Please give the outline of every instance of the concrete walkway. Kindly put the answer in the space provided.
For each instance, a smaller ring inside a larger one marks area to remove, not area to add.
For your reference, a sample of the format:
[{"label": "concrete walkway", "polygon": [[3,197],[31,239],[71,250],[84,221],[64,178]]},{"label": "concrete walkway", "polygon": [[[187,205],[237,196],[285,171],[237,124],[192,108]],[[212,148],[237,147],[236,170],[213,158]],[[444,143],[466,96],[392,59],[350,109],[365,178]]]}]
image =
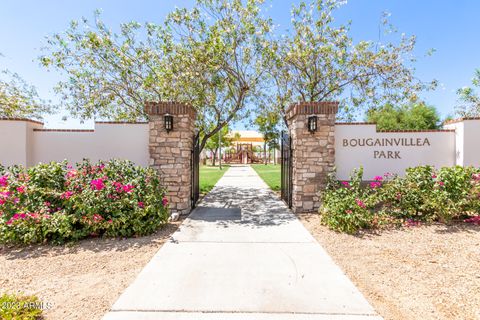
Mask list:
[{"label": "concrete walkway", "polygon": [[160,249],[135,280],[120,297],[106,316],[105,320],[148,320],[152,319],[173,320],[196,320],[211,319],[215,320],[286,319],[357,319],[381,319],[356,288],[335,264],[328,255],[278,197],[272,192],[251,167],[247,166],[230,167],[212,190],[172,236],[171,240]]}]

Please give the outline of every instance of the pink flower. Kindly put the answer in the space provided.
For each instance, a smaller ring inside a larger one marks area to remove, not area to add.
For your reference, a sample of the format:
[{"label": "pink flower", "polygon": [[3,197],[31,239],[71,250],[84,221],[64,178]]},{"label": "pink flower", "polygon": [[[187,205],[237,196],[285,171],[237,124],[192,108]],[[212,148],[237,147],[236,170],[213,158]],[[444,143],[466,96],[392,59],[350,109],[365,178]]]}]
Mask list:
[{"label": "pink flower", "polygon": [[383,177],[381,176],[375,176],[374,179],[376,181],[382,181],[383,179]]},{"label": "pink flower", "polygon": [[357,205],[361,207],[362,208],[366,208],[366,206],[364,202],[357,198],[356,201]]},{"label": "pink flower", "polygon": [[2,205],[6,203],[6,200],[2,198],[0,198],[0,205]]},{"label": "pink flower", "polygon": [[6,175],[2,176],[0,176],[0,187],[4,187],[8,186],[8,176]]},{"label": "pink flower", "polygon": [[67,177],[68,178],[72,178],[74,177],[79,173],[75,170],[71,170],[69,171],[68,171],[66,175]]},{"label": "pink flower", "polygon": [[96,179],[92,180],[90,184],[91,184],[91,188],[94,190],[101,190],[105,188],[105,185],[102,179]]},{"label": "pink flower", "polygon": [[17,192],[21,194],[25,192],[26,188],[25,186],[20,186],[16,188]]},{"label": "pink flower", "polygon": [[346,181],[342,181],[342,185],[348,188],[351,187],[350,183]]},{"label": "pink flower", "polygon": [[432,179],[436,179],[437,177],[436,173],[435,175],[434,173],[431,177]]},{"label": "pink flower", "polygon": [[13,221],[11,220],[13,219],[9,219],[6,223],[7,225],[11,225]]},{"label": "pink flower", "polygon": [[68,199],[75,193],[71,191],[67,191],[63,193],[60,197],[62,199]]},{"label": "pink flower", "polygon": [[134,189],[134,186],[129,184],[125,185],[122,187],[124,192],[129,193]]},{"label": "pink flower", "polygon": [[162,200],[162,204],[163,206],[167,206],[168,204],[168,200],[165,196]]},{"label": "pink flower", "polygon": [[108,219],[108,223],[111,224],[114,222],[110,219],[109,221]]},{"label": "pink flower", "polygon": [[123,185],[119,182],[113,182],[113,186],[115,187],[116,191],[120,193],[121,192],[123,191]]},{"label": "pink flower", "polygon": [[408,227],[414,227],[422,225],[420,221],[416,221],[412,219],[408,219],[405,221],[405,225]]},{"label": "pink flower", "polygon": [[0,192],[0,198],[2,198],[7,199],[11,194],[11,192],[7,191],[3,191],[5,192]]},{"label": "pink flower", "polygon": [[445,183],[441,181],[437,182],[438,184],[439,185],[442,187],[446,184]]},{"label": "pink flower", "polygon": [[16,204],[18,204],[20,202],[19,198],[14,198],[13,202]]},{"label": "pink flower", "polygon": [[351,210],[346,210],[346,212],[345,210],[346,214],[350,215],[351,214],[354,212]]},{"label": "pink flower", "polygon": [[480,173],[476,173],[478,174],[473,174],[472,177],[472,179],[476,181],[480,181]]},{"label": "pink flower", "polygon": [[477,225],[480,225],[480,215],[476,216],[463,220],[465,221],[463,222],[470,223]]},{"label": "pink flower", "polygon": [[374,181],[376,182],[371,182],[370,185],[371,188],[373,189],[381,187],[381,182],[380,182]]},{"label": "pink flower", "polygon": [[401,200],[402,196],[402,194],[398,192],[396,195],[396,198],[397,200]]},{"label": "pink flower", "polygon": [[93,217],[94,222],[99,222],[103,220],[103,217],[102,216],[98,214],[94,214]]},{"label": "pink flower", "polygon": [[144,202],[138,202],[138,207],[140,208],[144,208]]}]

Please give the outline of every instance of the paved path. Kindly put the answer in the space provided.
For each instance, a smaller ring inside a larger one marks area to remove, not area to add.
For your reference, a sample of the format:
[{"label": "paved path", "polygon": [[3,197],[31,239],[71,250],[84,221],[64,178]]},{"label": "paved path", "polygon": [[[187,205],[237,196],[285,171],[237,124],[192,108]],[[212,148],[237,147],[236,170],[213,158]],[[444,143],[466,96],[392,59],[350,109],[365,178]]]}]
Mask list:
[{"label": "paved path", "polygon": [[247,166],[230,167],[212,190],[172,236],[171,240],[161,248],[116,302],[103,320],[148,320],[152,319],[177,320],[228,320],[273,319],[278,320],[295,319],[316,320],[362,319],[375,320],[381,319],[356,288],[335,264],[324,250],[312,237],[301,223],[269,189],[253,169]]}]

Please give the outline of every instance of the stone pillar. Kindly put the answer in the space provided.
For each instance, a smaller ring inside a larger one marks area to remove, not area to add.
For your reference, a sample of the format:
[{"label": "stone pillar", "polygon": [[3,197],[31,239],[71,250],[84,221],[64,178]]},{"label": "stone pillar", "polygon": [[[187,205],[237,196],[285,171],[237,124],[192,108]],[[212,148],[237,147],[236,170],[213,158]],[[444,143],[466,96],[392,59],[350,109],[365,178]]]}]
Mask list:
[{"label": "stone pillar", "polygon": [[[150,102],[145,105],[145,111],[149,118],[149,143],[150,165],[158,171],[161,183],[166,187],[168,191],[167,195],[172,213],[183,214],[187,214],[191,209],[191,160],[195,127],[195,122],[196,112],[192,107],[185,104],[172,102],[160,102],[156,103]],[[165,128],[165,121],[164,117],[167,113],[173,116],[173,130],[167,132]]]},{"label": "stone pillar", "polygon": [[[292,164],[293,168],[292,179],[293,190],[292,199],[292,210],[296,213],[306,213],[319,211],[320,203],[319,192],[326,187],[326,179],[329,173],[333,172],[335,164],[335,131],[334,131],[336,115],[338,111],[338,102],[303,102],[291,105],[288,109],[286,113],[290,135],[292,142]],[[317,116],[317,131],[313,133],[308,132],[308,117],[313,115]]]}]

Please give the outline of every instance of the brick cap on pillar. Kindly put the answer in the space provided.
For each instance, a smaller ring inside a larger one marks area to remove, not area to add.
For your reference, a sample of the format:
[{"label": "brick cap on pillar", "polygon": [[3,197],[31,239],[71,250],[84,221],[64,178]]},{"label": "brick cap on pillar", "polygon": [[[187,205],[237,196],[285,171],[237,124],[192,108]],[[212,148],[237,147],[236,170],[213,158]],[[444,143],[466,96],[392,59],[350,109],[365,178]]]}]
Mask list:
[{"label": "brick cap on pillar", "polygon": [[187,114],[193,117],[197,116],[196,115],[196,110],[190,105],[185,103],[177,102],[146,102],[145,105],[144,110],[147,115],[162,115],[166,114],[179,115],[185,115]]},{"label": "brick cap on pillar", "polygon": [[286,116],[287,120],[288,120],[299,114],[337,114],[339,106],[339,102],[331,101],[323,101],[321,102],[301,102],[290,105],[286,111]]}]

